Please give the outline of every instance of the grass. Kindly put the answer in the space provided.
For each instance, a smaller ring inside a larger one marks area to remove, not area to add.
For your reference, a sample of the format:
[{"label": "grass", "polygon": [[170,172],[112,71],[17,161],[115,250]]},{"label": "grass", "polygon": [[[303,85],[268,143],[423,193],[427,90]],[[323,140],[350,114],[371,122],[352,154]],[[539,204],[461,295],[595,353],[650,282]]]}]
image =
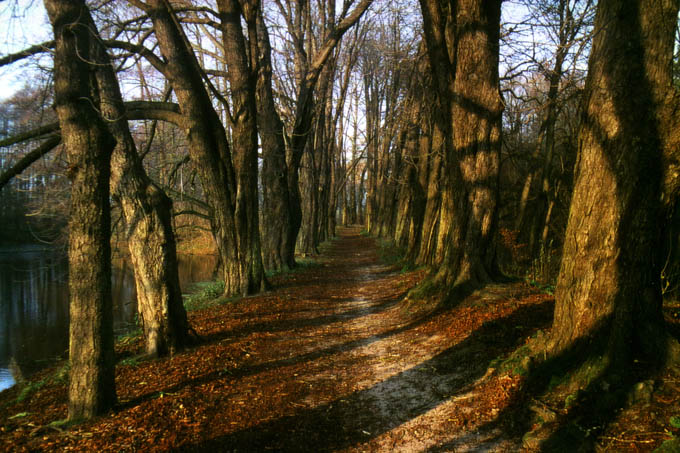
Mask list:
[{"label": "grass", "polygon": [[39,380],[28,381],[24,383],[16,399],[17,404],[18,403],[22,402],[41,389],[41,388],[50,383],[55,384],[64,384],[68,383],[70,364],[67,360],[63,365],[52,374],[45,377]]},{"label": "grass", "polygon": [[296,267],[292,269],[270,270],[266,272],[266,277],[270,278],[281,275],[289,274],[293,274],[299,272],[303,270],[320,266],[319,262],[313,259],[307,258],[297,258],[296,261]]},{"label": "grass", "polygon": [[224,282],[220,281],[208,281],[195,283],[191,285],[191,293],[183,296],[185,309],[188,311],[200,310],[223,305],[227,303],[235,301],[239,297],[226,297],[222,296],[224,291]]}]

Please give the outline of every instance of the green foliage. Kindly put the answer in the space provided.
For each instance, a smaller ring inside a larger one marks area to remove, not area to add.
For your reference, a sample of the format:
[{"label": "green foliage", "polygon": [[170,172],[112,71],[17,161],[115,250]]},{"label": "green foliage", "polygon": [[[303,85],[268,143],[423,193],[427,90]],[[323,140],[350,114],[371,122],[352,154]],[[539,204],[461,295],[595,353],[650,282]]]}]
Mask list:
[{"label": "green foliage", "polygon": [[442,289],[439,285],[436,284],[432,278],[426,278],[409,292],[408,297],[409,299],[418,300],[424,299],[435,295],[439,293]]},{"label": "green foliage", "polygon": [[661,446],[653,451],[653,453],[676,453],[680,451],[680,438],[675,437],[664,442],[663,442]]},{"label": "green foliage", "polygon": [[71,367],[69,361],[66,361],[62,367],[58,369],[52,377],[52,381],[58,384],[67,384],[69,379],[69,375]]},{"label": "green foliage", "polygon": [[671,426],[675,428],[680,429],[680,416],[672,416],[669,421]]},{"label": "green foliage", "polygon": [[224,283],[220,281],[209,281],[203,282],[194,283],[191,288],[193,290],[192,294],[184,295],[184,304],[187,311],[191,311],[204,309],[223,305],[227,303],[232,302],[238,299],[237,297],[222,297],[224,290]]},{"label": "green foliage", "polygon": [[498,369],[501,374],[510,373],[514,375],[525,376],[529,371],[531,363],[531,350],[528,345],[524,345],[513,352],[510,356],[505,359],[497,359],[492,362],[491,366]]},{"label": "green foliage", "polygon": [[123,366],[129,366],[133,367],[137,366],[140,362],[139,358],[137,357],[129,357],[122,360],[118,363],[118,365]]},{"label": "green foliage", "polygon": [[49,423],[47,426],[56,430],[60,431],[68,428],[78,424],[81,421],[77,420],[61,419],[60,420],[56,420]]},{"label": "green foliage", "polygon": [[120,344],[125,345],[134,341],[142,335],[142,331],[141,326],[130,331],[117,336],[116,339],[116,343]]},{"label": "green foliage", "polygon": [[577,402],[579,397],[579,393],[577,392],[569,395],[565,398],[564,405],[565,409],[568,409],[574,406]]},{"label": "green foliage", "polygon": [[386,239],[377,239],[378,251],[381,261],[387,265],[398,265],[402,266],[405,265],[405,250],[394,243],[394,241]]},{"label": "green foliage", "polygon": [[290,274],[294,274],[303,271],[303,270],[318,267],[321,265],[318,261],[313,259],[307,258],[300,258],[296,260],[296,267],[292,269],[270,270],[266,272],[266,277],[270,278],[281,275]]},{"label": "green foliage", "polygon": [[70,362],[65,361],[63,365],[52,374],[45,377],[39,380],[28,381],[24,383],[16,399],[18,403],[22,402],[46,385],[51,384],[64,385],[68,383],[70,368]]},{"label": "green foliage", "polygon": [[547,283],[549,284],[544,284],[532,279],[526,279],[527,283],[532,286],[538,289],[542,292],[549,295],[554,295],[555,288],[554,284]]},{"label": "green foliage", "polygon": [[25,383],[16,399],[16,403],[20,403],[24,401],[47,384],[48,380],[49,379],[45,378],[38,381],[30,381]]}]

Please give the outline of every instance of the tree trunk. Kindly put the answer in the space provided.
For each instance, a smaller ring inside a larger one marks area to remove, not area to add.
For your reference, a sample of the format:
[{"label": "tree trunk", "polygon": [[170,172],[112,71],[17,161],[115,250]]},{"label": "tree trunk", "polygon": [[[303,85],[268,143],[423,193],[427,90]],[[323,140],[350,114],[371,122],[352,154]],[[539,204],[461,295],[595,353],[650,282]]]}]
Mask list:
[{"label": "tree trunk", "polygon": [[111,299],[110,221],[109,191],[110,159],[115,142],[95,108],[100,100],[92,96],[96,91],[94,75],[96,68],[88,63],[92,58],[89,45],[91,37],[87,24],[82,22],[88,13],[84,2],[72,0],[44,0],[54,30],[55,42],[54,60],[55,104],[67,155],[71,185],[71,203],[69,225],[69,267],[70,321],[69,348],[71,368],[70,373],[68,416],[71,420],[89,418],[107,411],[116,403],[112,304]]},{"label": "tree trunk", "polygon": [[669,168],[665,163],[674,147],[668,147],[666,131],[677,130],[677,120],[670,128],[664,110],[673,94],[670,73],[678,2],[673,0],[600,0],[598,7],[579,140],[579,154],[561,267],[557,284],[555,316],[548,349],[556,355],[576,343],[603,339],[607,347],[604,359],[621,371],[637,353],[651,363],[663,363],[668,351],[663,319],[660,283],[663,207],[661,203]]},{"label": "tree trunk", "polygon": [[495,248],[502,103],[499,90],[498,62],[499,56],[500,1],[463,0],[450,5],[450,15],[442,14],[441,5],[431,0],[421,0],[426,30],[426,40],[433,68],[433,72],[440,97],[440,108],[444,121],[450,119],[450,125],[442,125],[447,150],[444,165],[446,172],[446,190],[443,194],[438,245],[445,244],[444,259],[435,280],[448,291],[472,287],[491,281],[497,274]]},{"label": "tree trunk", "polygon": [[251,40],[257,42],[256,18],[259,13],[258,1],[242,2],[246,5],[242,11],[239,1],[234,0],[218,0],[217,4],[221,19],[224,53],[227,64],[227,77],[230,87],[234,120],[232,136],[233,162],[236,174],[236,203],[235,208],[236,232],[238,243],[239,272],[243,280],[247,282],[247,290],[241,289],[242,294],[255,292],[266,289],[267,284],[264,273],[260,242],[257,157],[258,143],[256,96],[256,75],[254,71],[258,55],[250,55],[252,62],[248,61],[248,50],[241,26],[241,16],[245,18]]},{"label": "tree trunk", "polygon": [[[150,0],[147,11],[152,21],[159,46],[167,62],[163,69],[173,87],[181,108],[191,157],[195,163],[201,178],[206,199],[211,209],[211,227],[222,265],[222,277],[225,284],[225,295],[239,294],[246,295],[262,289],[264,273],[257,270],[262,267],[257,262],[259,251],[248,249],[248,234],[237,229],[253,223],[251,212],[246,211],[251,196],[244,193],[237,193],[237,178],[225,129],[203,84],[203,73],[184,33],[176,19],[168,2],[164,0]],[[254,171],[244,156],[238,156],[239,163],[238,186],[246,191]]]},{"label": "tree trunk", "polygon": [[[113,197],[120,200],[126,227],[126,236],[132,261],[137,292],[138,312],[142,325],[147,355],[161,356],[184,348],[189,341],[188,323],[179,282],[175,240],[171,217],[172,202],[163,191],[150,181],[144,170],[128,126],[121,92],[106,49],[99,40],[92,40],[93,55],[98,65],[96,74],[101,102],[100,110],[117,142],[111,161],[111,188]],[[89,13],[82,19],[94,33],[96,27]]]},{"label": "tree trunk", "polygon": [[290,205],[284,134],[284,126],[277,112],[272,87],[271,45],[261,10],[257,20],[260,62],[257,86],[258,100],[257,105],[258,109],[257,114],[263,157],[262,169],[263,211],[262,220],[262,245],[264,266],[268,269],[277,270],[285,270],[295,268],[295,242],[289,239],[293,235],[290,214]]}]

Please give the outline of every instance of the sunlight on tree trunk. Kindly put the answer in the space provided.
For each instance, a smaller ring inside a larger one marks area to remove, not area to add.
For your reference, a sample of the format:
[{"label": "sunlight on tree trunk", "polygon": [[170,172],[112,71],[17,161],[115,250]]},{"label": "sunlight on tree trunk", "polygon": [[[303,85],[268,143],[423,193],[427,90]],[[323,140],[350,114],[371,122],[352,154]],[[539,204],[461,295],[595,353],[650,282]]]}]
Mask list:
[{"label": "sunlight on tree trunk", "polygon": [[69,225],[70,355],[70,376],[68,418],[72,420],[91,417],[108,411],[116,402],[114,375],[113,321],[111,294],[110,225],[109,187],[110,159],[115,143],[95,108],[99,101],[93,94],[97,92],[94,86],[93,70],[89,63],[92,59],[89,24],[82,22],[88,13],[84,2],[71,0],[44,0],[52,24],[56,43],[54,55],[55,103],[67,155],[71,185],[71,207]]}]

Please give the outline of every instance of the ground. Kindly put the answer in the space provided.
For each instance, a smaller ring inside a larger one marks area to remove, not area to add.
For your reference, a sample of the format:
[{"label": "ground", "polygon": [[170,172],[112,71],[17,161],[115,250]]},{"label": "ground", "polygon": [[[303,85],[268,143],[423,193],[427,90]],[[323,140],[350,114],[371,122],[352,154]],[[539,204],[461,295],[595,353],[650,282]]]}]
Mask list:
[{"label": "ground", "polygon": [[[424,276],[425,270],[405,272],[381,262],[374,239],[360,235],[358,229],[343,229],[312,267],[273,278],[274,291],[190,313],[190,322],[203,340],[199,345],[165,360],[137,361],[130,355],[139,344],[132,341],[118,346],[122,359],[115,373],[119,405],[111,414],[70,427],[58,422],[66,417],[66,385],[55,368],[33,378],[33,391],[17,403],[22,387],[0,393],[0,451],[300,451],[377,452],[520,451],[531,447],[523,436],[527,423],[536,422],[536,413],[560,416],[552,401],[532,394],[521,373],[499,367],[501,361],[551,323],[553,298],[523,283],[493,285],[476,292],[454,307],[442,307],[433,300],[408,300],[407,294]],[[669,424],[669,417],[679,415],[680,382],[671,373],[653,382],[653,397],[618,414],[596,433],[598,451],[651,451],[680,431]]]}]

